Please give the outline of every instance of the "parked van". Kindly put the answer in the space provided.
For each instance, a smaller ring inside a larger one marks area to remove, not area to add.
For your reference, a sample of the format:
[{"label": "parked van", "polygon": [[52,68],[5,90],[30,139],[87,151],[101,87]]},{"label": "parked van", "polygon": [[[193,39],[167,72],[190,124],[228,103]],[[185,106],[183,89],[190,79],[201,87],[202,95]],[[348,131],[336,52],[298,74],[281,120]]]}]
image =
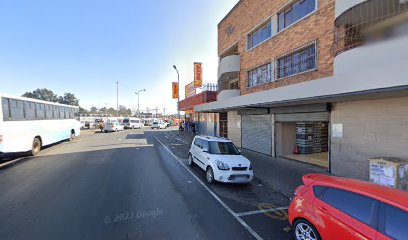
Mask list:
[{"label": "parked van", "polygon": [[144,126],[143,125],[142,121],[138,118],[126,118],[124,119],[123,120],[123,125],[125,129],[140,129]]}]

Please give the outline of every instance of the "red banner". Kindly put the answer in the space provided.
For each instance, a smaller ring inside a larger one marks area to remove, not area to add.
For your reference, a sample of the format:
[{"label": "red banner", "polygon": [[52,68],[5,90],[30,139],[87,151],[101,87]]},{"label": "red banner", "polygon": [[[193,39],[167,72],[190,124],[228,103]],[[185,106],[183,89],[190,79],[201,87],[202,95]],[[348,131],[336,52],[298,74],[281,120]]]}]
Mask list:
[{"label": "red banner", "polygon": [[202,63],[194,63],[194,86],[197,87],[202,87]]},{"label": "red banner", "polygon": [[177,82],[172,82],[172,97],[173,99],[177,99],[178,97],[178,91],[179,93],[178,87],[179,87]]}]

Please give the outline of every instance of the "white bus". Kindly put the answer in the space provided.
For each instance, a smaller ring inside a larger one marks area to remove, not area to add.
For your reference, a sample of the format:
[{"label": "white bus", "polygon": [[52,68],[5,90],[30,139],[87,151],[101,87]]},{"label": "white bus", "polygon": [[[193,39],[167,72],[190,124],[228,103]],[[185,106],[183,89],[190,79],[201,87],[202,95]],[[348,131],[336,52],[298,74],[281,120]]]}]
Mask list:
[{"label": "white bus", "polygon": [[11,96],[0,94],[0,99],[2,106],[0,109],[0,156],[4,153],[26,152],[30,151],[32,155],[36,155],[41,150],[43,146],[49,145],[67,139],[71,140],[80,134],[79,107],[38,100],[29,98]]}]

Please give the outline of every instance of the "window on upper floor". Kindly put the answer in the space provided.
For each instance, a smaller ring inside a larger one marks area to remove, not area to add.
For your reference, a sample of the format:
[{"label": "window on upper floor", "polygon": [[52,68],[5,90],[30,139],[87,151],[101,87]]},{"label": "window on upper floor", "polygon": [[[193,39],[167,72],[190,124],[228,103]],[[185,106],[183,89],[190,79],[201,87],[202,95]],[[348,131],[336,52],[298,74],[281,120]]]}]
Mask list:
[{"label": "window on upper floor", "polygon": [[279,25],[278,31],[281,31],[288,27],[299,20],[315,10],[316,8],[316,0],[297,0],[288,6],[282,11],[278,14],[278,27]]},{"label": "window on upper floor", "polygon": [[276,68],[277,79],[287,77],[298,74],[304,72],[316,69],[316,45],[314,42],[313,44],[277,59],[277,63]]},{"label": "window on upper floor", "polygon": [[247,49],[250,49],[255,47],[264,41],[272,36],[271,22],[269,19],[267,22],[263,24],[258,28],[247,36]]},{"label": "window on upper floor", "polygon": [[252,87],[266,83],[271,82],[272,82],[272,70],[271,63],[267,63],[269,64],[266,64],[251,70],[247,72],[247,87]]}]

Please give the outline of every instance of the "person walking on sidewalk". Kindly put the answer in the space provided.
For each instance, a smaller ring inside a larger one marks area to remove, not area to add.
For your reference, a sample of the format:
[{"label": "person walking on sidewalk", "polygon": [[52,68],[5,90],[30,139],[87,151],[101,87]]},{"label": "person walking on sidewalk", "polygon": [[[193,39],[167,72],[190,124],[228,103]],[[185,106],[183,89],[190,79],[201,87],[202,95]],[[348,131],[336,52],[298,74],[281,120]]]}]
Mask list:
[{"label": "person walking on sidewalk", "polygon": [[183,128],[184,122],[185,121],[179,123],[179,134],[181,134],[183,132]]}]

